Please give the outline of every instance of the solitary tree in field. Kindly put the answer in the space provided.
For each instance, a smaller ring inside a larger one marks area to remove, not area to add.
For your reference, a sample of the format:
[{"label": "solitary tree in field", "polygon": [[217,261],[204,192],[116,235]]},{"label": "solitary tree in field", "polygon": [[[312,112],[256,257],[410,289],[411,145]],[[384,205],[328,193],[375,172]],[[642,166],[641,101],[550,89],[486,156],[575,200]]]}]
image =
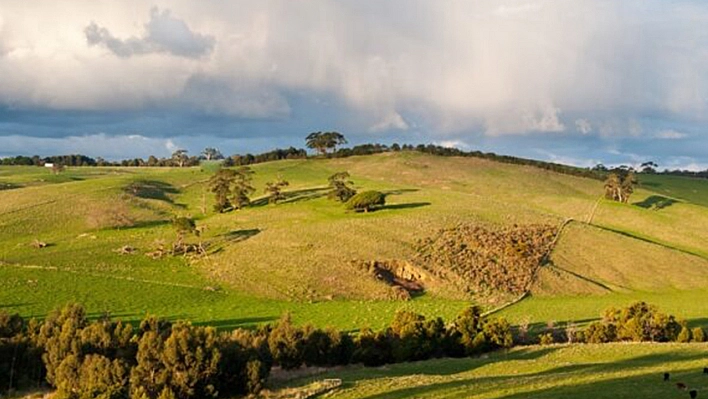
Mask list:
[{"label": "solitary tree in field", "polygon": [[214,193],[216,197],[216,202],[214,206],[215,211],[222,213],[232,207],[230,199],[232,195],[236,179],[236,171],[229,169],[221,169],[209,179],[209,190]]},{"label": "solitary tree in field", "polygon": [[55,162],[52,166],[52,172],[56,175],[57,175],[65,170],[65,166],[61,163]]},{"label": "solitary tree in field", "polygon": [[605,182],[605,198],[610,200],[619,201],[617,202],[627,203],[632,193],[637,182],[633,171],[628,171],[626,174],[614,173],[609,174]]},{"label": "solitary tree in field", "polygon": [[284,187],[288,187],[289,183],[290,182],[283,180],[280,176],[276,182],[270,182],[266,183],[265,193],[269,194],[268,200],[270,204],[274,204],[285,199],[285,197],[282,191]]},{"label": "solitary tree in field", "polygon": [[188,151],[183,149],[178,149],[173,153],[171,157],[175,164],[176,164],[180,167],[184,167],[186,163],[187,163],[189,159],[188,154],[187,156]]},{"label": "solitary tree in field", "polygon": [[356,194],[356,190],[350,187],[354,183],[348,179],[350,176],[348,172],[339,172],[334,174],[328,178],[329,186],[331,190],[328,196],[331,199],[337,200],[344,203],[348,201],[352,197]]},{"label": "solitary tree in field", "polygon": [[364,191],[354,196],[347,201],[346,204],[347,209],[357,212],[368,212],[381,206],[385,205],[385,194],[377,191]]},{"label": "solitary tree in field", "polygon": [[210,147],[206,147],[202,152],[202,154],[206,160],[211,161],[209,160],[214,160],[223,159],[223,156],[221,152],[216,148]]},{"label": "solitary tree in field", "polygon": [[306,138],[306,144],[308,148],[316,150],[319,154],[326,154],[329,149],[335,149],[339,145],[348,143],[342,134],[335,132],[312,132]]},{"label": "solitary tree in field", "polygon": [[177,236],[177,240],[175,244],[176,248],[182,247],[185,236],[191,234],[199,234],[195,224],[194,220],[188,217],[176,217],[173,221],[173,226],[176,232]]},{"label": "solitary tree in field", "polygon": [[255,189],[252,185],[252,176],[254,173],[251,168],[245,166],[235,170],[235,179],[233,191],[232,202],[235,209],[239,210],[250,204],[250,200],[249,196],[255,192]]}]

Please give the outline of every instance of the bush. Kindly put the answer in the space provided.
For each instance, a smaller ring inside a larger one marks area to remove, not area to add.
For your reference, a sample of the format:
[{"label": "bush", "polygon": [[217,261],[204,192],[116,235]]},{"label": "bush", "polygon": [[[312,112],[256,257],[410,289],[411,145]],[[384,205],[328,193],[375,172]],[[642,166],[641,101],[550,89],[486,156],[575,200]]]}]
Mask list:
[{"label": "bush", "polygon": [[385,194],[377,191],[365,191],[351,197],[346,203],[346,207],[348,210],[352,210],[356,212],[368,212],[374,210],[379,207],[385,205]]},{"label": "bush", "polygon": [[379,332],[375,333],[371,330],[367,328],[362,330],[357,336],[355,340],[355,348],[353,356],[353,362],[362,363],[366,366],[378,366],[393,362],[392,348],[389,336],[383,332]]},{"label": "bush", "polygon": [[705,334],[702,328],[700,327],[696,327],[691,330],[692,336],[692,342],[705,342],[706,339]]},{"label": "bush", "polygon": [[542,345],[550,345],[555,343],[555,341],[552,333],[548,332],[547,333],[543,333],[539,335],[539,343]]},{"label": "bush", "polygon": [[290,315],[286,313],[279,321],[269,334],[268,341],[269,347],[275,363],[286,369],[294,369],[300,367],[304,361],[305,335],[304,331],[294,326]]},{"label": "bush", "polygon": [[692,337],[691,330],[685,325],[683,325],[676,339],[676,342],[683,343],[687,343],[692,341]]},{"label": "bush", "polygon": [[614,324],[607,324],[600,322],[592,322],[586,329],[584,333],[586,343],[605,343],[617,341],[616,328]]}]

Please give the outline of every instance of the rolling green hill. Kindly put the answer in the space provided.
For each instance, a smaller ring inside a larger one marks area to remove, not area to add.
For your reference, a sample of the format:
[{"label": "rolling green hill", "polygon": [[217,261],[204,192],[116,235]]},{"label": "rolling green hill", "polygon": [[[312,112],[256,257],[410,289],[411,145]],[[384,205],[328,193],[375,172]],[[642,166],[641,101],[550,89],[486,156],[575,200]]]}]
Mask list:
[{"label": "rolling green hill", "polygon": [[[689,398],[688,392],[677,389],[676,382],[681,382],[691,389],[697,390],[700,398],[708,388],[708,378],[701,372],[706,364],[705,356],[706,344],[602,344],[598,345],[555,345],[544,347],[523,347],[504,352],[497,352],[487,357],[470,359],[444,359],[392,365],[375,369],[351,367],[289,382],[288,386],[295,387],[326,378],[340,378],[343,384],[340,389],[325,396],[329,398],[386,399],[411,398],[532,398],[536,399],[575,398],[579,399],[610,398]],[[665,372],[671,372],[671,381],[664,382],[661,375]]]},{"label": "rolling green hill", "polygon": [[[0,183],[12,188],[0,191],[0,307],[29,316],[46,314],[49,309],[71,300],[83,302],[94,315],[106,311],[132,321],[148,313],[229,327],[254,324],[276,319],[283,311],[291,311],[297,321],[352,329],[383,326],[399,308],[450,318],[474,299],[440,278],[425,280],[425,293],[407,301],[396,300],[391,287],[360,268],[361,262],[408,262],[416,256],[416,243],[441,229],[463,224],[494,226],[534,224],[559,225],[566,219],[574,220],[562,232],[548,264],[538,271],[529,297],[501,312],[513,321],[588,321],[608,305],[622,305],[634,299],[645,299],[696,324],[707,324],[708,307],[696,299],[708,293],[708,211],[687,180],[653,175],[635,193],[629,205],[601,201],[602,182],[524,166],[505,164],[475,158],[439,157],[410,152],[335,159],[287,160],[254,165],[255,204],[243,210],[219,214],[212,211],[213,195],[207,192],[206,185],[215,165],[191,168],[71,168],[57,176],[42,167],[0,167]],[[326,198],[327,177],[338,171],[348,171],[358,190],[379,190],[387,194],[387,205],[379,211],[361,214],[345,212],[343,206]],[[205,230],[199,239],[209,247],[209,256],[197,259],[168,256],[156,260],[144,255],[176,240],[170,220],[175,216],[191,216]],[[268,206],[263,193],[265,183],[280,177],[290,182],[284,203]],[[31,245],[36,239],[49,245],[39,250]],[[136,250],[133,254],[121,254],[119,250],[127,246]],[[696,181],[696,193],[704,191],[704,181]]]}]

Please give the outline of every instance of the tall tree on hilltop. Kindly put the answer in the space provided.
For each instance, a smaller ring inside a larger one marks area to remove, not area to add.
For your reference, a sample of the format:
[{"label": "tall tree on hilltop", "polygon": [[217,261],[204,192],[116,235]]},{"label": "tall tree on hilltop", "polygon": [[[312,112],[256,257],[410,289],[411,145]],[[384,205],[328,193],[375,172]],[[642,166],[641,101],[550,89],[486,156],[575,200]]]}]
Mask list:
[{"label": "tall tree on hilltop", "polygon": [[326,154],[329,149],[335,149],[339,145],[346,144],[347,141],[343,135],[337,132],[312,132],[306,138],[306,144],[308,148],[316,150],[319,154]]},{"label": "tall tree on hilltop", "polygon": [[223,156],[221,152],[216,148],[210,147],[206,147],[202,152],[202,154],[207,161],[214,160],[223,159]]}]

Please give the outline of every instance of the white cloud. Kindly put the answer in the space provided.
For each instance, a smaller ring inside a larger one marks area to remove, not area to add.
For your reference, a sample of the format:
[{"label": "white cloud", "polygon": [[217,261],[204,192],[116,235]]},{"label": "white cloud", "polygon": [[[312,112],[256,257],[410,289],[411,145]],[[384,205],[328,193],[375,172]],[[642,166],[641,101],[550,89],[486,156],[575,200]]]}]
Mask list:
[{"label": "white cloud", "polygon": [[133,37],[123,40],[114,37],[107,28],[101,27],[94,21],[84,29],[88,45],[103,45],[119,57],[130,57],[134,55],[139,55],[164,52],[179,56],[190,58],[198,58],[212,52],[215,42],[214,36],[204,35],[191,31],[183,20],[172,17],[169,10],[161,11],[155,7],[150,11],[150,20],[145,26],[145,33],[143,37]]},{"label": "white cloud", "polygon": [[590,133],[591,131],[592,133],[592,126],[590,121],[586,119],[577,119],[575,122],[576,130],[585,135]]},{"label": "white cloud", "polygon": [[653,137],[659,139],[671,140],[675,140],[682,139],[688,137],[688,135],[684,133],[671,129],[667,129],[669,130],[663,130],[656,133]]},{"label": "white cloud", "polygon": [[400,114],[396,112],[392,112],[385,117],[377,123],[371,126],[369,129],[370,132],[381,132],[393,130],[408,130],[410,126],[403,118]]},{"label": "white cloud", "polygon": [[37,155],[43,156],[50,155],[78,153],[90,156],[101,156],[111,160],[141,157],[146,158],[150,155],[163,156],[168,156],[179,147],[172,139],[163,139],[151,138],[134,134],[122,135],[93,134],[81,136],[72,136],[60,138],[49,138],[29,137],[13,135],[9,136],[0,136],[0,156],[13,156],[18,154]]},{"label": "white cloud", "polygon": [[466,150],[470,148],[469,144],[463,141],[459,140],[443,140],[441,141],[437,141],[433,144],[438,145],[443,147],[456,148],[463,150]]}]

